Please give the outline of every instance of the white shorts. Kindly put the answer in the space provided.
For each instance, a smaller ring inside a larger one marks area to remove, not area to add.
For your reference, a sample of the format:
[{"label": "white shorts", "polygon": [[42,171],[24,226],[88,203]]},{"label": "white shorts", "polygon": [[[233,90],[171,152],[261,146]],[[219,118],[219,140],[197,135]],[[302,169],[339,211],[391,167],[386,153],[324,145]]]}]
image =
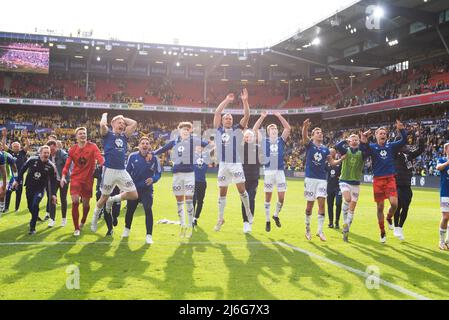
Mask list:
[{"label": "white shorts", "polygon": [[243,168],[241,163],[228,163],[220,162],[219,166],[218,175],[218,186],[223,187],[227,186],[232,183],[238,184],[246,181],[245,178]]},{"label": "white shorts", "polygon": [[325,180],[310,178],[306,177],[304,181],[304,197],[305,197],[307,201],[313,201],[320,197],[325,198],[327,197],[327,181]]},{"label": "white shorts", "polygon": [[350,193],[351,197],[351,202],[357,202],[359,197],[360,189],[360,185],[352,185],[344,182],[340,182],[339,184],[341,192],[341,193],[348,192]]},{"label": "white shorts", "polygon": [[104,167],[103,171],[102,180],[100,187],[100,190],[103,195],[110,195],[115,187],[117,185],[122,192],[129,192],[136,191],[135,185],[131,177],[127,171],[123,169],[124,170],[113,169]]},{"label": "white shorts", "polygon": [[449,197],[441,197],[440,200],[440,206],[441,212],[449,212]]},{"label": "white shorts", "polygon": [[265,170],[264,175],[264,192],[268,192],[272,193],[274,189],[275,185],[277,187],[277,191],[280,192],[285,192],[287,189],[285,174],[283,170]]},{"label": "white shorts", "polygon": [[173,174],[173,180],[172,189],[175,196],[192,196],[194,195],[195,185],[195,176],[194,172],[179,172]]}]

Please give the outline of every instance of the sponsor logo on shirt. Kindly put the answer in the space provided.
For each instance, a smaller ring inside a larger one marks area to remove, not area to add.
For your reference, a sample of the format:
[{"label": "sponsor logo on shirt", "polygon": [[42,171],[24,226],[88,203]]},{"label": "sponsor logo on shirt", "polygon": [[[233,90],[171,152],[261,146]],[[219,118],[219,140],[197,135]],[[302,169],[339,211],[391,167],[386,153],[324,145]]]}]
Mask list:
[{"label": "sponsor logo on shirt", "polygon": [[230,139],[230,135],[226,133],[223,133],[221,137],[223,143],[227,144],[228,143]]},{"label": "sponsor logo on shirt", "polygon": [[315,161],[312,162],[317,166],[318,166],[322,163],[320,163],[323,158],[322,154],[318,152],[316,152],[313,157]]}]

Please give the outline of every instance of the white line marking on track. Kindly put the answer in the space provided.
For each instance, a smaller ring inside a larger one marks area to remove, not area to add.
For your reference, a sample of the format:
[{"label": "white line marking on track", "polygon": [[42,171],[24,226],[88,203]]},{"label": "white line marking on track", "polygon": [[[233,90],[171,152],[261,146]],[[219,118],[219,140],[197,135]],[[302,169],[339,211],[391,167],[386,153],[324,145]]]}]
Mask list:
[{"label": "white line marking on track", "polygon": [[[366,278],[371,275],[367,273],[358,269],[353,268],[344,264],[338,262],[321,256],[319,255],[308,251],[283,242],[276,242],[280,245],[302,253],[309,256],[325,262],[330,264],[336,266],[363,277]],[[432,300],[429,298],[424,296],[404,288],[398,285],[391,283],[380,278],[378,282],[383,285],[397,291],[401,293],[412,297],[419,300]]]}]

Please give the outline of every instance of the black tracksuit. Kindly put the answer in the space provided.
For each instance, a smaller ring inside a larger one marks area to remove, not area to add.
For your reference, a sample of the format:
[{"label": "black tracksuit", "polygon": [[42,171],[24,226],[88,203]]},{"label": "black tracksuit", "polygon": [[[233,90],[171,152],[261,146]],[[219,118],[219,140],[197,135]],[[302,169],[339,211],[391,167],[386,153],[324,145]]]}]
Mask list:
[{"label": "black tracksuit", "polygon": [[36,223],[38,219],[39,209],[39,204],[44,195],[46,187],[50,190],[50,195],[56,195],[56,167],[51,161],[43,162],[41,161],[40,157],[31,157],[22,167],[19,172],[18,178],[17,180],[19,184],[22,184],[24,174],[28,169],[28,172],[25,183],[26,189],[26,195],[28,204],[28,208],[32,216],[30,222],[30,231],[35,231]]},{"label": "black tracksuit", "polygon": [[408,145],[402,148],[395,156],[395,165],[397,173],[396,178],[398,197],[398,207],[394,215],[394,223],[395,227],[400,227],[402,228],[407,217],[409,208],[413,194],[411,188],[411,182],[413,166],[412,160],[419,156],[425,150],[425,143],[424,139],[420,138],[417,147]]},{"label": "black tracksuit", "polygon": [[342,205],[342,194],[339,185],[339,178],[341,174],[341,163],[336,166],[331,166],[330,164],[326,164],[327,178],[327,204],[328,210],[329,224],[334,224],[334,214],[333,210],[334,204],[335,199],[336,211],[336,217],[335,222],[338,226],[341,213]]},{"label": "black tracksuit", "polygon": [[[256,144],[250,143],[252,144],[244,143],[244,157],[242,165],[245,177],[245,187],[249,197],[250,209],[254,217],[255,214],[255,199],[257,191],[258,184],[260,176],[260,165],[259,156],[260,148]],[[241,206],[242,210],[242,217],[244,222],[248,222],[245,209],[243,204],[243,202]],[[254,157],[248,155],[257,155]]]}]

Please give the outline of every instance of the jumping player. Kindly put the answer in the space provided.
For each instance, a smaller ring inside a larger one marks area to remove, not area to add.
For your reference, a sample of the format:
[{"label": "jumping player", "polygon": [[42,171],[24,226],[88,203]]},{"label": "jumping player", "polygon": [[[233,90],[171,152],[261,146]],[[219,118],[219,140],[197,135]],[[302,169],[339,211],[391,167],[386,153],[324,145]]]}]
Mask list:
[{"label": "jumping player", "polygon": [[250,210],[249,197],[245,187],[245,179],[241,159],[241,151],[238,146],[242,146],[243,134],[242,130],[247,127],[250,115],[250,110],[248,100],[248,93],[245,87],[240,96],[243,103],[244,111],[244,116],[237,125],[233,125],[233,116],[229,113],[221,115],[223,111],[230,103],[234,101],[234,94],[230,93],[226,97],[219,105],[215,111],[214,118],[214,127],[216,130],[216,136],[215,140],[217,144],[217,150],[219,165],[218,177],[219,195],[218,207],[219,207],[218,221],[215,227],[215,231],[219,231],[224,223],[224,211],[226,204],[226,199],[228,187],[230,183],[235,183],[239,193],[242,202],[244,206],[249,223],[252,224],[253,220],[253,216]]},{"label": "jumping player", "polygon": [[[103,177],[101,187],[102,194],[96,205],[91,225],[91,230],[95,232],[97,229],[98,218],[102,208],[105,204],[104,217],[108,227],[107,235],[112,235],[113,229],[111,212],[112,206],[114,202],[120,202],[123,200],[137,200],[138,196],[136,188],[132,179],[129,174],[125,169],[126,154],[128,149],[128,139],[132,136],[135,131],[138,123],[132,119],[126,118],[121,115],[114,117],[111,121],[112,130],[108,129],[107,113],[103,113],[100,123],[100,133],[103,137],[103,141],[105,160],[103,170]],[[112,197],[109,197],[115,186],[118,186],[123,193]]]}]

